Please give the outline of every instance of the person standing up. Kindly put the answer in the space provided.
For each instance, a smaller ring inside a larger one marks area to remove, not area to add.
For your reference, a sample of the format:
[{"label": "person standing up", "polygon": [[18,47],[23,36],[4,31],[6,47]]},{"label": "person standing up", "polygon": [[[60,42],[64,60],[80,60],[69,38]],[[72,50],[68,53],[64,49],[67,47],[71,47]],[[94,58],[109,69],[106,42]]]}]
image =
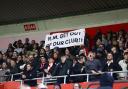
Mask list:
[{"label": "person standing up", "polygon": [[[53,73],[53,76],[60,76],[69,74],[69,69],[70,71],[71,66],[69,66],[69,64],[67,63],[69,63],[66,57],[67,56],[62,56],[61,59],[61,63],[60,63],[57,65],[56,66]],[[63,83],[63,78],[58,78],[58,82],[57,80],[58,83]]]},{"label": "person standing up", "polygon": [[101,64],[99,60],[95,59],[95,53],[91,52],[89,52],[88,56],[88,60],[86,61],[85,66],[87,73],[91,74],[95,74],[92,76],[90,76],[90,80],[93,81],[97,81],[98,77],[99,76],[95,76],[99,73],[101,73],[102,69],[102,68]]},{"label": "person standing up", "polygon": [[[36,80],[32,80],[32,79],[37,77],[37,74],[35,70],[34,70],[32,65],[28,63],[25,67],[24,71],[22,75],[22,79],[24,80],[24,84],[28,85],[29,86],[36,86],[37,85],[37,81]],[[27,79],[28,79],[28,80],[27,81]]]},{"label": "person standing up", "polygon": [[[119,64],[118,66],[118,63],[113,61],[113,57],[112,53],[108,53],[107,56],[107,60],[103,69],[103,71],[107,72],[120,71],[122,70],[120,66]],[[114,73],[113,75],[114,79],[117,79],[117,74]]]},{"label": "person standing up", "polygon": [[[124,59],[119,61],[119,65],[121,66],[123,72],[124,71],[128,71],[128,52],[124,52]],[[128,74],[128,73],[120,73],[119,75],[120,79],[122,79],[125,80],[123,79],[127,80],[128,76],[127,78]]]}]

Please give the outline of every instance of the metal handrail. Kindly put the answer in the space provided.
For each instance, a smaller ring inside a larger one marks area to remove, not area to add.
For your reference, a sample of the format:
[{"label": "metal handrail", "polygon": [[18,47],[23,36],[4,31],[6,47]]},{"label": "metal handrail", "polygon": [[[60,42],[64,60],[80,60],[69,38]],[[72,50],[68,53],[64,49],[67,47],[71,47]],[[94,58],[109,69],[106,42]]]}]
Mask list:
[{"label": "metal handrail", "polygon": [[[70,77],[84,76],[87,76],[86,81],[87,82],[89,82],[89,76],[92,75],[96,75],[106,73],[111,73],[109,74],[118,73],[128,73],[128,71],[114,71],[110,72],[104,72],[92,74],[78,74],[70,75]],[[48,77],[44,77],[44,79],[53,78],[64,78],[64,83],[65,85],[68,75],[63,75],[61,76],[54,76]],[[13,77],[16,75],[21,75],[22,73],[23,72],[19,73],[8,75],[0,76],[1,77],[6,77],[11,76],[11,81],[13,81]],[[24,79],[27,80],[38,80],[43,78],[34,78],[32,79]],[[43,74],[43,72],[39,72],[38,74]]]},{"label": "metal handrail", "polygon": [[[90,89],[91,86],[95,85],[99,85],[101,83],[99,82],[94,82],[96,83],[92,83],[86,86],[88,87],[85,89]],[[128,81],[128,80],[115,80],[114,83],[127,83]]]},{"label": "metal handrail", "polygon": [[[87,78],[86,82],[89,82],[89,77],[90,75],[94,75],[106,73],[113,73],[111,74],[116,73],[128,73],[128,71],[114,71],[112,72],[104,72],[93,74],[78,74],[70,75],[70,77],[74,77],[83,76],[87,76]],[[55,76],[47,77],[43,77],[44,79],[51,78],[64,78],[64,84],[66,84],[66,80],[68,76],[69,75],[64,75],[60,76]],[[24,80],[23,81],[32,80],[39,80],[43,78],[34,78],[32,79],[26,79]],[[23,80],[17,80],[15,81],[21,81]]]}]

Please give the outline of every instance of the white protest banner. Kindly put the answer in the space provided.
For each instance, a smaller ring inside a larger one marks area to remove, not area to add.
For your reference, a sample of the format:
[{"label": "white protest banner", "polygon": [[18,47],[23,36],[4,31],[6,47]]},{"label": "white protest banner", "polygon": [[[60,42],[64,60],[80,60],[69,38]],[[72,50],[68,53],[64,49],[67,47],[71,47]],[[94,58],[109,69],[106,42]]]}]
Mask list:
[{"label": "white protest banner", "polygon": [[46,35],[45,42],[45,47],[48,45],[50,45],[50,49],[53,49],[55,47],[63,48],[73,46],[79,45],[83,45],[84,43],[85,29],[81,29],[72,31],[68,32],[60,33],[55,33],[51,35]]}]

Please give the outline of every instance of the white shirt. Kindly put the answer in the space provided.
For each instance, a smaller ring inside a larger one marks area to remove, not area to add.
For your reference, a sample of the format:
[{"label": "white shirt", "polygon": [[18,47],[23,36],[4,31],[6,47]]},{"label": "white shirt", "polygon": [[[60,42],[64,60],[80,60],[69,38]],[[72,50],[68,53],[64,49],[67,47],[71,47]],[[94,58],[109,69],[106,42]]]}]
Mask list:
[{"label": "white shirt", "polygon": [[17,49],[13,50],[19,53],[23,51],[23,49],[21,48],[15,48]]},{"label": "white shirt", "polygon": [[[121,66],[123,72],[124,71],[128,71],[127,69],[127,65],[125,61],[126,60],[120,60],[118,64]],[[119,73],[119,76],[122,77],[127,77],[127,73]]]}]

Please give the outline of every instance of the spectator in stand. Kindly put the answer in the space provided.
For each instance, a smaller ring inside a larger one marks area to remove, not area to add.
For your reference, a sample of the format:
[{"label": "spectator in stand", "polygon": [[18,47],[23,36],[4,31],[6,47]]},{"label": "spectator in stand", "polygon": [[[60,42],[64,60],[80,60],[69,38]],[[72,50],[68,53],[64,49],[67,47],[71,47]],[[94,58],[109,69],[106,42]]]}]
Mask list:
[{"label": "spectator in stand", "polygon": [[75,83],[73,86],[73,89],[82,89],[81,85],[79,83]]},{"label": "spectator in stand", "polygon": [[37,43],[36,42],[33,46],[32,52],[34,52],[34,53],[39,51],[39,44]]},{"label": "spectator in stand", "polygon": [[71,47],[69,47],[65,49],[65,55],[68,59],[72,59],[73,55],[72,57],[71,51],[72,51]]},{"label": "spectator in stand", "polygon": [[95,59],[95,55],[94,54],[96,53],[90,52],[88,54],[87,62],[86,60],[85,66],[87,73],[91,74],[90,73],[95,74],[92,76],[90,76],[90,78],[91,81],[96,81],[98,78],[98,76],[94,76],[98,73],[101,73],[102,69],[102,68],[101,64],[99,60]]},{"label": "spectator in stand", "polygon": [[[53,52],[57,53],[58,56],[60,52],[60,48],[59,47],[55,47],[53,50]],[[60,55],[61,55],[61,54],[60,53]]]},{"label": "spectator in stand", "polygon": [[47,59],[51,57],[50,56],[52,55],[50,48],[50,45],[47,45],[45,48]]},{"label": "spectator in stand", "polygon": [[[14,74],[19,73],[18,68],[17,68],[15,60],[11,59],[10,62],[10,74]],[[19,76],[15,75],[14,76],[13,78],[14,80],[19,79]]]},{"label": "spectator in stand", "polygon": [[7,56],[5,52],[3,55],[3,61],[6,62],[7,60]]},{"label": "spectator in stand", "polygon": [[73,57],[71,53],[72,49],[71,51],[71,48],[66,48],[65,51],[65,56],[67,60],[66,61],[69,67],[71,67],[73,62],[73,59],[72,61]]},{"label": "spectator in stand", "polygon": [[12,58],[13,54],[13,50],[12,52],[6,52],[8,58]]},{"label": "spectator in stand", "polygon": [[12,44],[10,42],[7,49],[7,52],[13,52],[14,50],[14,48]]},{"label": "spectator in stand", "polygon": [[121,54],[119,54],[117,47],[113,46],[111,49],[113,56],[113,61],[116,63],[120,62],[118,61],[121,60]]},{"label": "spectator in stand", "polygon": [[34,55],[33,54],[29,55],[28,59],[30,60],[28,62],[33,65],[33,69],[38,70],[40,65],[39,57],[34,57]]},{"label": "spectator in stand", "polygon": [[44,76],[46,76],[46,73],[44,72],[47,72],[43,70],[47,69],[48,65],[47,61],[45,57],[41,57],[40,60],[41,60],[40,65],[39,71],[42,72],[43,72]]},{"label": "spectator in stand", "polygon": [[[37,84],[37,80],[30,80],[37,77],[37,74],[35,70],[34,70],[32,65],[31,64],[27,64],[25,68],[24,69],[23,73],[21,77],[24,81],[24,84],[31,86],[36,86]],[[28,79],[28,80],[27,81],[27,79]]]},{"label": "spectator in stand", "polygon": [[16,61],[18,54],[16,51],[14,51],[11,58],[15,60]]},{"label": "spectator in stand", "polygon": [[23,44],[21,39],[19,39],[18,42],[19,47],[22,48],[23,48]]},{"label": "spectator in stand", "polygon": [[7,80],[7,76],[4,76],[8,74],[9,70],[7,66],[7,63],[5,62],[2,63],[2,68],[0,70],[0,82],[3,82]]},{"label": "spectator in stand", "polygon": [[85,48],[89,48],[89,35],[86,33],[85,32],[84,43]]},{"label": "spectator in stand", "polygon": [[[69,69],[70,71],[71,66],[69,66],[68,61],[66,57],[67,56],[62,56],[61,59],[61,63],[58,64],[55,68],[54,73],[53,71],[53,76],[60,76],[69,74]],[[63,83],[63,78],[58,78],[58,83]]]},{"label": "spectator in stand", "polygon": [[18,68],[18,72],[22,72],[22,70],[20,68],[24,63],[21,55],[20,54],[17,58],[16,63],[16,67]]},{"label": "spectator in stand", "polygon": [[39,48],[41,48],[39,49],[44,48],[45,42],[46,41],[40,41],[40,42]]},{"label": "spectator in stand", "polygon": [[53,54],[53,58],[55,62],[56,66],[57,65],[61,62],[60,55],[57,54],[59,53],[54,52]]},{"label": "spectator in stand", "polygon": [[[79,57],[73,57],[73,63],[70,69],[70,75],[76,74],[74,72],[76,65],[78,62]],[[74,77],[70,77],[70,82],[74,82]]]},{"label": "spectator in stand", "polygon": [[116,40],[117,42],[117,33],[115,32],[113,32],[111,36],[111,39],[114,43],[111,44],[114,46],[118,45],[117,44]]},{"label": "spectator in stand", "polygon": [[55,84],[54,87],[54,89],[61,89],[61,85],[59,84]]},{"label": "spectator in stand", "polygon": [[119,46],[118,49],[119,51],[118,52],[120,56],[120,60],[123,59],[123,53],[125,49],[124,43],[125,45],[125,43],[121,41],[117,42],[119,43],[118,46]]},{"label": "spectator in stand", "polygon": [[[122,70],[120,66],[119,67],[118,63],[113,61],[113,54],[112,53],[108,53],[107,56],[107,60],[103,69],[103,71],[110,72],[117,71],[121,71]],[[114,79],[117,79],[118,76],[115,72],[113,75]]]},{"label": "spectator in stand", "polygon": [[16,66],[16,62],[12,59],[11,58],[10,65],[10,73],[13,74],[18,73],[18,68]]},{"label": "spectator in stand", "polygon": [[[72,71],[73,74],[85,74],[86,73],[85,64],[85,59],[82,57],[81,57],[77,59],[78,61],[74,66],[71,71]],[[73,82],[84,82],[85,81],[85,77],[84,76],[80,76],[75,78],[73,77],[72,76]]]},{"label": "spectator in stand", "polygon": [[47,58],[46,52],[44,48],[41,48],[40,51],[39,49],[40,57],[42,56],[46,58]]},{"label": "spectator in stand", "polygon": [[[128,71],[128,51],[125,51],[124,54],[124,59],[119,61],[119,65],[121,66],[123,72],[124,71]],[[119,78],[123,80],[125,79],[126,81],[128,78],[128,73],[119,73]]]},{"label": "spectator in stand", "polygon": [[52,75],[54,70],[56,66],[54,62],[54,60],[51,56],[48,60],[47,66],[44,70],[44,71],[46,74],[46,76],[51,76]]},{"label": "spectator in stand", "polygon": [[97,49],[102,43],[101,39],[97,39],[93,48],[91,49],[96,52]]},{"label": "spectator in stand", "polygon": [[100,61],[102,68],[104,67],[106,61],[105,56],[106,55],[104,55],[102,50],[97,50],[96,55],[96,59]]},{"label": "spectator in stand", "polygon": [[[31,41],[30,46],[31,47],[31,52],[34,49],[34,46],[36,46],[35,44],[36,44],[36,41],[34,40]],[[35,48],[36,48],[36,47]]]},{"label": "spectator in stand", "polygon": [[104,34],[102,34],[102,42],[105,46],[105,48],[108,44],[108,41],[106,35]]},{"label": "spectator in stand", "polygon": [[25,38],[24,49],[26,51],[30,51],[31,50],[30,41],[29,43],[29,38]]},{"label": "spectator in stand", "polygon": [[23,50],[24,49],[19,46],[21,45],[17,43],[16,46],[17,47],[13,50],[19,54],[22,54]]},{"label": "spectator in stand", "polygon": [[7,61],[6,62],[9,69],[11,65],[12,64],[10,64],[11,62],[11,58],[7,58]]}]

